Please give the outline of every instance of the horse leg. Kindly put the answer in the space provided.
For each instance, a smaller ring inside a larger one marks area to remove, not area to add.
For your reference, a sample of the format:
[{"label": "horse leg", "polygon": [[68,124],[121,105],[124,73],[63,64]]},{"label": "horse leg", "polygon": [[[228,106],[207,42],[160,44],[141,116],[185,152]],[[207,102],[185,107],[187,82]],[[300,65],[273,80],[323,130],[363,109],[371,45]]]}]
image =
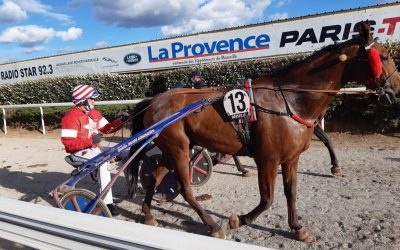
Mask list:
[{"label": "horse leg", "polygon": [[249,177],[250,175],[249,171],[245,169],[244,168],[239,159],[237,156],[233,156],[234,161],[237,168],[237,170],[241,172],[243,177]]},{"label": "horse leg", "polygon": [[290,228],[294,233],[297,240],[309,243],[315,241],[316,239],[306,228],[301,226],[298,221],[298,217],[296,208],[297,182],[297,171],[299,156],[282,164],[282,175],[283,179],[284,191],[287,201],[288,211],[288,221]]},{"label": "horse leg", "polygon": [[314,134],[322,141],[327,148],[329,152],[331,160],[331,165],[332,165],[331,169],[331,173],[336,176],[340,174],[341,167],[340,169],[337,158],[333,148],[333,145],[320,125],[318,123],[314,130]]},{"label": "horse leg", "polygon": [[237,228],[243,225],[248,225],[252,223],[262,212],[266,210],[272,205],[274,197],[274,190],[278,167],[279,163],[277,161],[261,159],[257,160],[257,158],[255,158],[258,169],[258,180],[260,195],[260,201],[259,205],[246,215],[238,216],[234,214],[231,215],[229,221],[229,225],[231,229]]},{"label": "horse leg", "polygon": [[180,191],[182,196],[197,213],[205,225],[209,226],[211,229],[210,235],[213,237],[225,239],[225,233],[221,228],[212,218],[201,206],[195,198],[193,194],[191,185],[189,177],[189,169],[185,160],[183,160],[188,158],[186,157],[181,160],[177,160],[174,164],[176,165],[175,172],[177,179],[181,185],[181,189]]},{"label": "horse leg", "polygon": [[142,205],[142,214],[143,212],[145,216],[144,219],[144,224],[155,226],[159,225],[158,224],[154,217],[151,213],[151,204],[154,193],[155,188],[159,185],[165,176],[169,171],[166,167],[162,166],[159,166],[152,174],[153,178],[151,178],[150,182],[148,185],[144,201]]}]

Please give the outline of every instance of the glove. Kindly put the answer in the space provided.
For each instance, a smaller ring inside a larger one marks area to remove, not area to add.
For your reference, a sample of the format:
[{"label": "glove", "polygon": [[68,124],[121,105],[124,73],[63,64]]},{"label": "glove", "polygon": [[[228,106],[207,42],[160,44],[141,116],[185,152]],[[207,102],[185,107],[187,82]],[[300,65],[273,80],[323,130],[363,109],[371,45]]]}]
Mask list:
[{"label": "glove", "polygon": [[92,141],[95,145],[96,144],[100,143],[102,139],[102,135],[101,134],[97,134],[92,137]]}]

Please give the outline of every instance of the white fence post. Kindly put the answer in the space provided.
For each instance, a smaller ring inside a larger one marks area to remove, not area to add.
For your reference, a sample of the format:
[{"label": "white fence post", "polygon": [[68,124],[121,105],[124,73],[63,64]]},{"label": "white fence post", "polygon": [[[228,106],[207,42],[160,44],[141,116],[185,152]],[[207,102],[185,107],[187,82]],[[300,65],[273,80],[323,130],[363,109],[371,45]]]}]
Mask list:
[{"label": "white fence post", "polygon": [[322,130],[326,130],[324,128],[324,117],[323,117],[320,122]]},{"label": "white fence post", "polygon": [[6,112],[4,108],[2,108],[3,114],[3,119],[4,133],[7,134],[7,130],[6,119]]},{"label": "white fence post", "polygon": [[42,132],[44,136],[46,134],[45,129],[44,119],[43,108],[41,107],[40,106],[41,118]]}]

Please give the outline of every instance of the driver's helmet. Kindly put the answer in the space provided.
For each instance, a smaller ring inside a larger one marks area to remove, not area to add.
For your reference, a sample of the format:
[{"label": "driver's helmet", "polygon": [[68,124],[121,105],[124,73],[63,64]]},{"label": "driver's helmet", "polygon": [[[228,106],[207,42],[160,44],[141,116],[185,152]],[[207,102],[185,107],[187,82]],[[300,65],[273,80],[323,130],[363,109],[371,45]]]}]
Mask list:
[{"label": "driver's helmet", "polygon": [[83,102],[88,99],[92,99],[98,97],[99,95],[97,91],[91,86],[87,85],[77,85],[73,90],[71,95],[72,101],[75,105],[79,104],[79,103]]}]

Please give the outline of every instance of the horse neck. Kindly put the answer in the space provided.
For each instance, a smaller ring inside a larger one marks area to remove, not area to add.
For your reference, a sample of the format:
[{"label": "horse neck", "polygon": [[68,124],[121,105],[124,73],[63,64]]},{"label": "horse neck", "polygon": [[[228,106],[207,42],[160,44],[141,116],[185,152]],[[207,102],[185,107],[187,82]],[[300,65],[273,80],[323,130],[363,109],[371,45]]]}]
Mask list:
[{"label": "horse neck", "polygon": [[[288,97],[288,101],[290,105],[294,110],[292,110],[306,119],[315,120],[324,112],[329,104],[333,99],[333,95],[329,94],[326,92],[317,92],[322,90],[338,90],[341,88],[345,66],[345,63],[342,63],[337,60],[337,56],[331,52],[332,53],[326,53],[311,61],[305,62],[291,69],[275,78],[277,83],[283,88],[298,90],[299,91],[285,92]],[[311,90],[317,90],[314,92]]]}]

